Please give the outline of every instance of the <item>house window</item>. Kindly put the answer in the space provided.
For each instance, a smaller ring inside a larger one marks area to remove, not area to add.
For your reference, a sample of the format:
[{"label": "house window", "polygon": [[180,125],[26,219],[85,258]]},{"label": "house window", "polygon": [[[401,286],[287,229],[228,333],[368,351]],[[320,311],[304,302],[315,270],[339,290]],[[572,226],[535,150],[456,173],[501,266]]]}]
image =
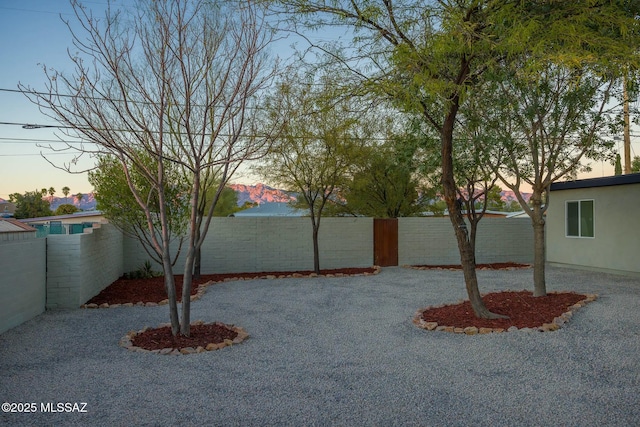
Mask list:
[{"label": "house window", "polygon": [[579,201],[570,201],[566,202],[566,235],[569,237],[594,237],[594,200],[581,200]]}]

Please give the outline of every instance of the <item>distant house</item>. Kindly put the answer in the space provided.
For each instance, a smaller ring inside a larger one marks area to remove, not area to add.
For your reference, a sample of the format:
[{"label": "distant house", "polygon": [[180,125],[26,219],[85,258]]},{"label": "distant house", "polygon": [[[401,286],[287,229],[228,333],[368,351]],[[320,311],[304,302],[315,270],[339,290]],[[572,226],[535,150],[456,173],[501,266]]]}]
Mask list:
[{"label": "distant house", "polygon": [[0,217],[11,217],[13,216],[15,212],[16,206],[14,203],[6,201],[0,200]]},{"label": "distant house", "polygon": [[506,215],[506,218],[510,218],[508,219],[515,218],[530,218],[530,216],[524,211],[519,211],[515,212],[511,212]]},{"label": "distant house", "polygon": [[35,228],[38,232],[38,237],[43,237],[49,234],[74,234],[83,233],[85,228],[91,228],[93,223],[104,223],[108,222],[104,217],[101,211],[92,210],[94,211],[83,211],[72,214],[22,219],[20,221]]},{"label": "distant house", "polygon": [[[512,217],[513,212],[498,211],[490,210],[486,210],[483,215],[483,218],[508,218]],[[424,212],[422,216],[433,216],[433,213],[429,212]],[[445,208],[444,216],[449,216],[449,210]],[[467,215],[467,210],[462,210],[462,215],[465,216]],[[479,215],[481,212],[481,208],[476,211]]]},{"label": "distant house", "polygon": [[11,218],[0,218],[0,233],[24,233],[26,232],[35,233],[36,229],[15,219]]},{"label": "distant house", "polygon": [[238,217],[243,217],[286,216],[300,217],[308,215],[307,210],[296,209],[290,206],[289,203],[283,202],[268,202],[266,203],[262,203],[255,207],[236,212],[233,216]]},{"label": "distant house", "polygon": [[547,260],[549,264],[589,269],[640,276],[640,173],[558,183],[552,183],[547,214]]},{"label": "distant house", "polygon": [[59,221],[64,224],[73,224],[85,222],[107,222],[101,211],[92,210],[94,211],[82,211],[71,214],[52,216],[20,219],[20,221],[27,224],[40,223],[45,223],[51,221]]}]

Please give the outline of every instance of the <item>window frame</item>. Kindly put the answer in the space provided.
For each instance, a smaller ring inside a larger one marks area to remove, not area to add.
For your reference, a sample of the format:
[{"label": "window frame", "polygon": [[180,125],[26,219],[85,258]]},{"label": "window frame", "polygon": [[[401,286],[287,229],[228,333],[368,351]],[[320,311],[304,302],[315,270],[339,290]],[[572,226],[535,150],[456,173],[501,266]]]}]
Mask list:
[{"label": "window frame", "polygon": [[[576,199],[574,200],[565,200],[565,237],[569,238],[586,239],[595,239],[595,199]],[[583,202],[591,202],[591,236],[583,235],[583,215],[582,217]],[[578,235],[573,235],[569,234],[569,203],[577,203],[577,219]]]}]

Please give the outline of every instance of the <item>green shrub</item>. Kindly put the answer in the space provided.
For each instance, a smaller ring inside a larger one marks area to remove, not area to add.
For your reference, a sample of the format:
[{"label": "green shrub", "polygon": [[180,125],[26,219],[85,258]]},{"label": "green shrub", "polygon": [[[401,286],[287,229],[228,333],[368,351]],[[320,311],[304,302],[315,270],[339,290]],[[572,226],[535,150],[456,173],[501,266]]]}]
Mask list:
[{"label": "green shrub", "polygon": [[150,261],[147,260],[139,269],[132,272],[126,273],[122,276],[126,279],[145,279],[162,276],[162,273],[157,272],[153,271]]}]

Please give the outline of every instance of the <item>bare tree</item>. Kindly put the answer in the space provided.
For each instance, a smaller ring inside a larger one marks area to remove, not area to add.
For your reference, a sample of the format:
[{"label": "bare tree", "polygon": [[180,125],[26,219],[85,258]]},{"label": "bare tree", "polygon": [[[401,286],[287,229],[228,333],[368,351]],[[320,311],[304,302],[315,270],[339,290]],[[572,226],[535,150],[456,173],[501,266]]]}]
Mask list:
[{"label": "bare tree", "polygon": [[[103,17],[98,18],[74,0],[73,7],[82,31],[74,31],[70,25],[76,52],[69,52],[76,69],[73,76],[45,69],[48,89],[45,95],[23,86],[31,100],[39,105],[42,111],[70,129],[67,133],[95,145],[95,149],[83,147],[85,153],[107,153],[119,159],[134,198],[144,211],[155,251],[161,260],[168,294],[172,333],[188,336],[190,332],[190,295],[195,254],[206,236],[216,200],[204,215],[199,215],[198,206],[207,176],[215,175],[218,186],[214,199],[219,197],[225,185],[242,162],[262,156],[267,139],[259,138],[254,128],[254,107],[262,90],[268,83],[274,71],[269,68],[265,51],[270,41],[262,13],[254,2],[213,2],[202,0],[141,1],[134,15],[125,15],[108,7]],[[166,171],[169,163],[181,168],[189,188],[189,220],[180,317],[178,311],[175,283],[171,261],[166,186]],[[133,186],[131,168],[135,168],[155,189],[157,212],[152,212],[148,199]],[[155,219],[161,224],[159,235],[152,232]]]}]

